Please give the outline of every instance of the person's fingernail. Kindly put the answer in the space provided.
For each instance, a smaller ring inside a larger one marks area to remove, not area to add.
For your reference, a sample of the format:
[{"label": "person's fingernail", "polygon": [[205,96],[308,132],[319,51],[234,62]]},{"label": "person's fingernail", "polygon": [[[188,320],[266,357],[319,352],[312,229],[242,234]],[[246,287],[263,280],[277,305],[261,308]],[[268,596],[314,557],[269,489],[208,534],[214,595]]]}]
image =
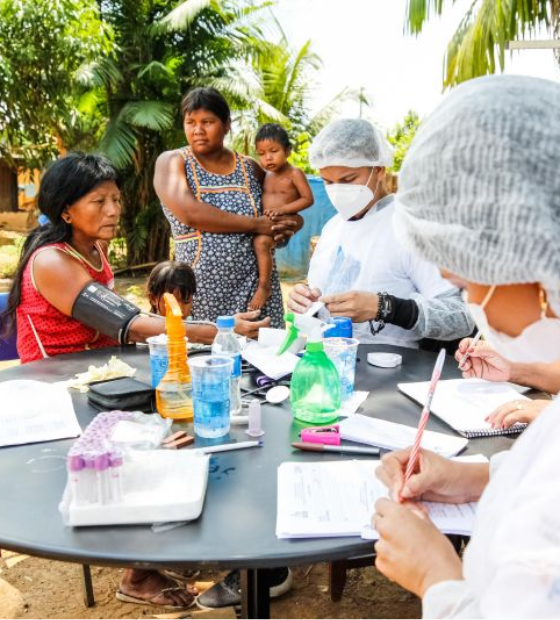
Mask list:
[{"label": "person's fingernail", "polygon": [[487,416],[486,415],[485,420],[487,423],[489,421],[489,417],[491,416]]}]

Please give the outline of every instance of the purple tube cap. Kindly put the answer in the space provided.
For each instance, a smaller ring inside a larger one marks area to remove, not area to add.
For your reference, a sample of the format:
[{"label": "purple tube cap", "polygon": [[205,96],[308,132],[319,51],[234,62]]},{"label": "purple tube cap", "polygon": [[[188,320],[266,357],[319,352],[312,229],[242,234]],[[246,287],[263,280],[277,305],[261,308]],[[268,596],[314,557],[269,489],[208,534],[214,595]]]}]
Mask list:
[{"label": "purple tube cap", "polygon": [[81,456],[77,455],[67,457],[67,464],[68,470],[73,472],[82,470],[85,468],[85,464],[84,460]]}]

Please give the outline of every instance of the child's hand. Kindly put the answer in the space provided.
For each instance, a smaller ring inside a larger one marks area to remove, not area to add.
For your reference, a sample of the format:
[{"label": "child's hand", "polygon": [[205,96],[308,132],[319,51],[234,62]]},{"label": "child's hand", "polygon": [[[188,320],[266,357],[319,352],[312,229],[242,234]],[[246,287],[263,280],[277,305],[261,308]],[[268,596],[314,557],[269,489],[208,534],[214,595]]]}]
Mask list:
[{"label": "child's hand", "polygon": [[268,316],[259,321],[255,320],[259,317],[261,310],[255,310],[257,311],[252,311],[234,314],[235,322],[235,326],[234,330],[237,334],[245,336],[249,338],[255,338],[258,336],[258,332],[261,327],[269,327],[271,320]]},{"label": "child's hand", "polygon": [[267,210],[264,211],[264,215],[270,218],[271,219],[273,219],[279,215],[281,214],[279,212],[267,209]]}]

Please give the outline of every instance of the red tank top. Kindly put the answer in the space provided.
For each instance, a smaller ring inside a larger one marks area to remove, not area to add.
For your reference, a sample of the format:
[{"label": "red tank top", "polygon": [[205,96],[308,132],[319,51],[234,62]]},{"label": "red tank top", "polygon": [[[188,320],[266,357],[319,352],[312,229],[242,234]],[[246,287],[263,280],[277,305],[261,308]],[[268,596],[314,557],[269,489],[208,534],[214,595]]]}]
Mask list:
[{"label": "red tank top", "polygon": [[117,345],[116,341],[64,314],[49,303],[36,288],[33,276],[33,265],[35,257],[42,251],[55,249],[71,256],[79,262],[92,279],[109,288],[114,289],[114,276],[103,251],[98,247],[103,264],[99,270],[89,263],[69,245],[65,243],[58,243],[42,247],[32,254],[24,271],[22,279],[21,298],[16,314],[17,328],[17,348],[22,364],[44,358],[38,340],[47,356],[52,356]]}]

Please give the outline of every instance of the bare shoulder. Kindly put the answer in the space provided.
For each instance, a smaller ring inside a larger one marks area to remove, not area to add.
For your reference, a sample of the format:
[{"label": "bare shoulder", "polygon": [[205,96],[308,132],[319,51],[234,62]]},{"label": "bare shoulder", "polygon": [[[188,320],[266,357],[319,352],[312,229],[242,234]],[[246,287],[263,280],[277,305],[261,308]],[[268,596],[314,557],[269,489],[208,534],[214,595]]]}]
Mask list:
[{"label": "bare shoulder", "polygon": [[156,172],[167,172],[181,168],[184,160],[179,149],[174,150],[166,151],[161,153],[158,157],[156,161],[155,168]]},{"label": "bare shoulder", "polygon": [[295,182],[299,181],[299,182],[303,181],[307,182],[307,178],[304,172],[299,168],[290,164],[290,174],[293,181]]},{"label": "bare shoulder", "polygon": [[75,258],[71,257],[67,252],[59,248],[51,247],[45,247],[36,254],[33,261],[33,268],[34,276],[51,274],[63,281],[67,277],[72,277],[76,274],[84,271],[82,267]]}]

